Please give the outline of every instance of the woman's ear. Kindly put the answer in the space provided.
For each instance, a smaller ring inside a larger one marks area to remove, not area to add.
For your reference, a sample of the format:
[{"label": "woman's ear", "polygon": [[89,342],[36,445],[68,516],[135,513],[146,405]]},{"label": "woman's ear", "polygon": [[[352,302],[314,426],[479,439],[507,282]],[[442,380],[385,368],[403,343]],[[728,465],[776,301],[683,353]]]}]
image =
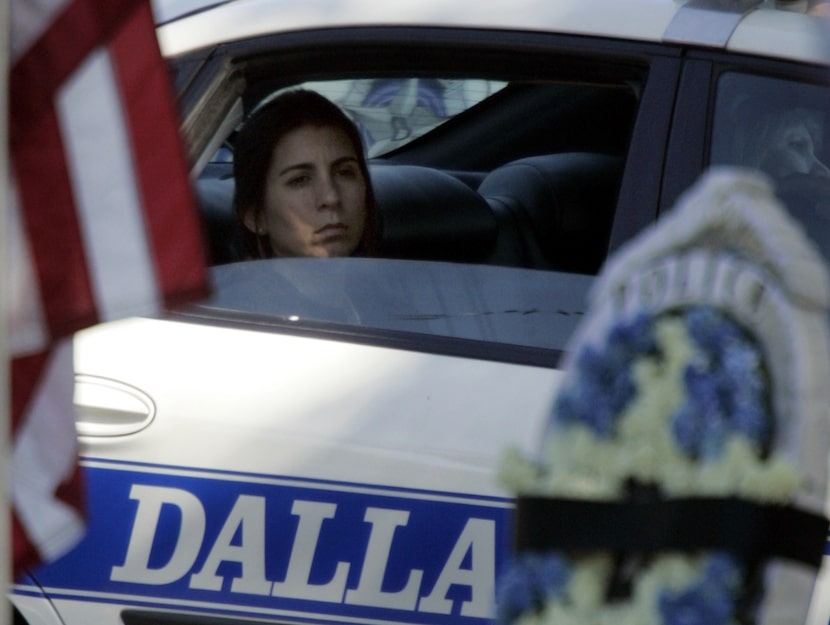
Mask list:
[{"label": "woman's ear", "polygon": [[254,209],[250,208],[243,210],[243,216],[242,220],[243,224],[248,230],[257,235],[262,235],[266,232],[259,222],[259,215]]}]

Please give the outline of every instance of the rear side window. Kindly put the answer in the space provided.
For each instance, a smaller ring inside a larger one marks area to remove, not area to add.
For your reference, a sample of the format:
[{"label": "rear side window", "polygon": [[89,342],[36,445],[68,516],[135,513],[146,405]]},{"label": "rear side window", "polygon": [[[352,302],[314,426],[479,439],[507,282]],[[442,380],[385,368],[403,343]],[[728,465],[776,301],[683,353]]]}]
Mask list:
[{"label": "rear side window", "polygon": [[[488,78],[473,77],[444,79],[439,76],[366,77],[299,83],[291,87],[317,91],[340,107],[357,126],[369,158],[369,174],[377,206],[380,227],[375,255],[389,259],[470,263],[595,275],[605,258],[638,100],[638,90],[627,80],[601,80],[524,80],[510,83]],[[241,261],[240,232],[232,206],[235,189],[232,166],[235,136],[232,132],[195,184],[208,228],[212,265]],[[286,90],[284,86],[250,105],[252,113]]]},{"label": "rear side window", "polygon": [[432,130],[445,121],[472,107],[506,86],[507,82],[475,79],[444,79],[388,78],[384,79],[361,79],[304,83],[301,87],[317,91],[336,103],[347,112],[361,130],[369,158],[382,155],[406,144]]},{"label": "rear side window", "polygon": [[730,72],[722,75],[718,84],[711,149],[711,165],[736,165],[760,170],[774,181],[777,193],[790,211],[804,226],[807,233],[816,241],[826,258],[830,258],[830,137],[830,87],[783,79]]}]

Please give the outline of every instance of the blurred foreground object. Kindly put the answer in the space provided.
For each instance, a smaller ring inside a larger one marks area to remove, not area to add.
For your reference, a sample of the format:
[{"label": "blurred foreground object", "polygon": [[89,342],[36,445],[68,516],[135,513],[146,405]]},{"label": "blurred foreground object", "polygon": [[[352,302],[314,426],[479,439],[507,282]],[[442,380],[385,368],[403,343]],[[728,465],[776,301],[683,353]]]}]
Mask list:
[{"label": "blurred foreground object", "polygon": [[14,571],[16,577],[33,564],[57,558],[74,545],[84,531],[83,485],[76,458],[71,341],[64,340],[77,330],[102,322],[137,314],[154,314],[207,294],[207,275],[200,228],[178,129],[179,122],[165,65],[159,51],[148,1],[97,2],[90,0],[39,2],[16,0],[11,3],[10,141],[9,244],[11,256],[6,275],[10,285],[11,390],[13,531]]},{"label": "blurred foreground object", "polygon": [[625,247],[606,264],[592,293],[589,313],[570,346],[565,378],[555,398],[540,458],[529,461],[513,451],[505,460],[502,479],[518,492],[515,561],[501,578],[497,595],[502,622],[541,623],[804,623],[827,534],[825,509],[828,437],[828,274],[819,253],[779,205],[769,182],[753,171],[723,168],[710,171],[678,201],[676,209]]}]

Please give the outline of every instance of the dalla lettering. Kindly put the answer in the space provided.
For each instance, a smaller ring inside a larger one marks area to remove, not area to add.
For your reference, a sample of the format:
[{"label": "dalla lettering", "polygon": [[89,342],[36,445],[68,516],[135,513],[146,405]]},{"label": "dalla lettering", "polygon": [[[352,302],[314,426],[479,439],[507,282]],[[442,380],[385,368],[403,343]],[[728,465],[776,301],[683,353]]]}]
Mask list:
[{"label": "dalla lettering", "polygon": [[[469,600],[463,601],[460,610],[462,617],[491,618],[495,578],[495,522],[491,519],[469,518],[447,557],[432,588],[423,588],[423,570],[412,569],[403,588],[395,591],[382,590],[387,564],[393,552],[396,532],[405,531],[411,514],[406,510],[366,507],[363,521],[371,526],[362,562],[339,561],[330,580],[324,583],[310,583],[309,579],[319,540],[327,522],[334,522],[338,504],[297,499],[292,502],[291,514],[299,518],[284,579],[271,581],[265,577],[266,505],[264,496],[238,495],[200,569],[193,570],[205,539],[206,512],[199,498],[184,489],[135,484],[131,487],[130,498],[138,501],[134,524],[123,565],[112,567],[110,576],[113,581],[153,585],[171,584],[187,576],[189,588],[217,591],[227,588],[225,577],[218,572],[223,562],[237,563],[240,575],[230,580],[230,592],[383,608],[397,609],[449,615],[453,609],[453,600],[447,597],[451,586],[465,586],[470,588]],[[163,506],[177,506],[181,519],[178,539],[171,555],[162,566],[150,567],[150,558]],[[352,566],[362,566],[356,587],[347,588],[347,579]],[[463,566],[467,553],[471,554],[471,566]]]}]

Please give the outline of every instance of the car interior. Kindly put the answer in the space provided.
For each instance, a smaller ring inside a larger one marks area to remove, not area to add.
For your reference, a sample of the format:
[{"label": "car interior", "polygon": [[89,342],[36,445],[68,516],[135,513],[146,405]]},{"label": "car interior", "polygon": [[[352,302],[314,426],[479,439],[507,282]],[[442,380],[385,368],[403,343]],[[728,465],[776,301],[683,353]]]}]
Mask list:
[{"label": "car interior", "polygon": [[[564,82],[512,83],[467,109],[448,118],[428,132],[369,160],[371,180],[380,212],[380,255],[385,258],[477,263],[589,274],[597,273],[606,255],[614,210],[636,106],[635,91],[626,85]],[[196,181],[197,197],[207,225],[212,265],[241,260],[233,202],[232,133]]]}]

